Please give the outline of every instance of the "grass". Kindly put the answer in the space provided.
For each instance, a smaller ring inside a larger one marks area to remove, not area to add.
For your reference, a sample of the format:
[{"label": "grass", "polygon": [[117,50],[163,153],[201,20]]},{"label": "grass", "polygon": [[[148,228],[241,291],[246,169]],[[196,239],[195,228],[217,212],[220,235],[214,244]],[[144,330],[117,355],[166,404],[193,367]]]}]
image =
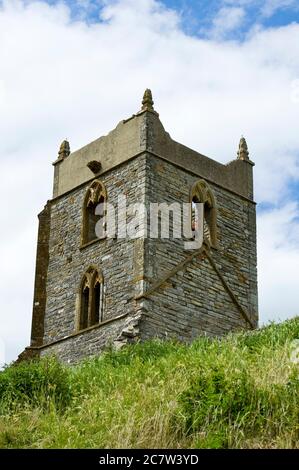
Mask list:
[{"label": "grass", "polygon": [[299,398],[298,364],[291,360],[292,346],[299,337],[299,317],[277,325],[273,324],[255,332],[233,334],[221,340],[202,337],[190,345],[172,342],[151,341],[127,347],[119,352],[108,351],[99,357],[85,361],[76,366],[63,366],[53,358],[7,367],[0,375],[0,447],[7,448],[299,448],[299,428],[298,424]]}]

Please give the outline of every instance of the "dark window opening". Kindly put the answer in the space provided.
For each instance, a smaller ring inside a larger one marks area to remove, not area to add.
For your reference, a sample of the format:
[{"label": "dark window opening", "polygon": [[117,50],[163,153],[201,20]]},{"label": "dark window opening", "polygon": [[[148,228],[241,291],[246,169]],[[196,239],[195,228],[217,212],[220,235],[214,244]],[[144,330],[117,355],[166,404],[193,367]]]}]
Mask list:
[{"label": "dark window opening", "polygon": [[103,308],[104,288],[103,279],[101,275],[97,270],[93,268],[89,268],[84,277],[80,295],[80,314],[79,329],[82,330],[97,324],[101,323],[103,320]]},{"label": "dark window opening", "polygon": [[94,289],[94,317],[93,319],[95,324],[100,322],[102,319],[102,311],[101,313],[102,307],[102,285],[99,283],[97,283]]},{"label": "dark window opening", "polygon": [[83,209],[82,243],[85,244],[93,241],[98,239],[105,238],[106,234],[105,219],[104,220],[105,212],[106,192],[101,182],[94,182],[89,189],[85,197]]},{"label": "dark window opening", "polygon": [[81,306],[81,314],[80,329],[84,329],[88,327],[88,317],[89,297],[89,288],[87,287],[85,287],[82,293]]},{"label": "dark window opening", "polygon": [[[203,180],[198,180],[193,186],[191,190],[191,226],[194,238],[195,234],[195,230],[201,229],[204,241],[208,242],[208,244],[214,248],[218,248],[217,237],[217,213],[215,196],[207,183]],[[203,205],[199,211],[198,203]]]}]

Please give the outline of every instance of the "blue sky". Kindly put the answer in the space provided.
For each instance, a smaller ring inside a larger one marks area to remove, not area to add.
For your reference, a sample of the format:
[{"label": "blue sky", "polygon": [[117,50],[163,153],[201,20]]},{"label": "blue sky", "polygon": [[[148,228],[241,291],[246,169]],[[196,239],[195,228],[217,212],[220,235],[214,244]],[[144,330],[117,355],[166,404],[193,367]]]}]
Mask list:
[{"label": "blue sky", "polygon": [[[5,344],[8,360],[12,360],[29,343],[37,229],[37,216],[52,193],[52,163],[56,158],[60,142],[67,137],[73,151],[113,129],[118,122],[139,110],[144,88],[152,88],[156,108],[164,126],[172,138],[224,164],[235,158],[241,134],[246,137],[251,158],[254,162],[255,198],[258,204],[258,261],[260,318],[262,323],[271,320],[280,320],[299,314],[298,296],[299,288],[299,29],[299,0],[221,0],[203,1],[165,0],[161,2],[153,0],[0,0],[0,198],[1,212],[0,252],[1,266],[0,301],[0,336]],[[16,266],[18,278],[22,280],[15,296]],[[16,207],[16,216],[12,217],[11,207]]]},{"label": "blue sky", "polygon": [[[180,16],[180,20],[184,31],[188,34],[200,37],[208,37],[212,27],[215,17],[225,10],[229,13],[229,10],[236,12],[237,8],[242,17],[236,27],[231,30],[225,35],[225,39],[230,40],[243,40],[255,25],[264,28],[273,28],[284,26],[299,21],[299,2],[295,0],[193,0],[159,0],[167,8],[175,10]],[[100,21],[100,14],[101,10],[107,1],[103,0],[63,0],[71,8],[74,19],[83,18],[87,21],[95,23]],[[46,0],[51,5],[56,4],[61,2],[61,0]]]},{"label": "blue sky", "polygon": [[180,11],[184,28],[188,33],[203,36],[207,34],[216,15],[224,8],[239,8],[244,10],[244,18],[241,24],[227,35],[226,39],[243,40],[254,25],[259,25],[266,28],[283,26],[295,21],[299,21],[299,6],[298,2],[276,2],[268,12],[263,11],[267,2],[256,0],[246,2],[236,1],[227,2],[220,0],[204,1],[206,0],[193,0],[189,1],[183,0],[164,0],[163,2],[166,6]]}]

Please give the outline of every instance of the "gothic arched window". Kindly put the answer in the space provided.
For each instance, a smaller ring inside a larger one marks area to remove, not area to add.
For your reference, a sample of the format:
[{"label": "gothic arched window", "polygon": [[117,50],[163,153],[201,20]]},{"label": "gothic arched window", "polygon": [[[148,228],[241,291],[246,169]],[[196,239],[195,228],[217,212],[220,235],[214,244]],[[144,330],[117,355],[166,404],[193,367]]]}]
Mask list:
[{"label": "gothic arched window", "polygon": [[103,319],[104,286],[102,273],[98,271],[95,267],[90,267],[83,276],[80,287],[80,308],[79,329],[81,330],[92,326],[101,323]]},{"label": "gothic arched window", "polygon": [[103,183],[99,180],[95,180],[88,189],[84,199],[83,210],[82,244],[83,245],[97,239],[105,238],[105,228],[104,221],[101,225],[101,219],[105,213],[105,206],[107,195],[105,187]]},{"label": "gothic arched window", "polygon": [[199,180],[192,186],[190,198],[191,202],[191,218],[192,228],[193,232],[197,227],[195,227],[196,213],[196,204],[201,203],[204,205],[203,210],[203,231],[204,241],[209,242],[210,246],[216,247],[217,243],[217,217],[216,202],[215,197],[208,183],[204,180]]}]

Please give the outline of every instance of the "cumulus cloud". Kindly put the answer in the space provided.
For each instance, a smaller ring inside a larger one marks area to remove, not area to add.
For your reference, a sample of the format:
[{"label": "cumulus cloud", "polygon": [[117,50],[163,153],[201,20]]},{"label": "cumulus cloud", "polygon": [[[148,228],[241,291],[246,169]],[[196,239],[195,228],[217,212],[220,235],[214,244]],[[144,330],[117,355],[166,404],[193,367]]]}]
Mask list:
[{"label": "cumulus cloud", "polygon": [[209,37],[218,40],[225,38],[228,34],[234,31],[239,28],[242,24],[244,20],[245,16],[245,9],[240,7],[221,7],[217,14],[213,19],[211,28],[207,32]]},{"label": "cumulus cloud", "polygon": [[[298,228],[298,210],[290,186],[295,187],[299,179],[299,135],[298,131],[299,105],[293,98],[292,85],[299,76],[299,25],[295,24],[282,28],[255,31],[243,43],[202,39],[186,35],[181,28],[179,15],[154,0],[125,0],[100,2],[97,12],[101,21],[92,23],[76,18],[63,1],[52,6],[43,1],[3,0],[0,5],[0,85],[1,237],[0,334],[5,340],[9,361],[29,342],[37,225],[36,215],[51,196],[52,180],[52,163],[56,158],[60,141],[67,137],[73,150],[110,131],[118,121],[139,110],[143,91],[147,87],[152,88],[156,107],[165,126],[173,138],[224,163],[235,158],[240,135],[244,134],[248,141],[251,157],[255,162],[256,199],[271,208],[259,215],[259,242],[260,310],[262,321],[277,315],[281,318],[298,313],[297,296],[299,284],[295,269],[299,251],[293,240]],[[274,238],[271,224],[277,233],[286,234],[285,230],[293,232],[292,241],[285,235],[279,244]]]},{"label": "cumulus cloud", "polygon": [[278,321],[298,315],[298,308],[296,298],[299,285],[298,277],[299,255],[299,235],[298,212],[298,206],[295,202],[286,204],[281,207],[268,212],[260,212],[258,219],[258,237],[259,241],[258,250],[258,258],[261,269],[259,271],[260,305],[260,310],[263,314],[262,321],[265,322],[272,320]]}]

